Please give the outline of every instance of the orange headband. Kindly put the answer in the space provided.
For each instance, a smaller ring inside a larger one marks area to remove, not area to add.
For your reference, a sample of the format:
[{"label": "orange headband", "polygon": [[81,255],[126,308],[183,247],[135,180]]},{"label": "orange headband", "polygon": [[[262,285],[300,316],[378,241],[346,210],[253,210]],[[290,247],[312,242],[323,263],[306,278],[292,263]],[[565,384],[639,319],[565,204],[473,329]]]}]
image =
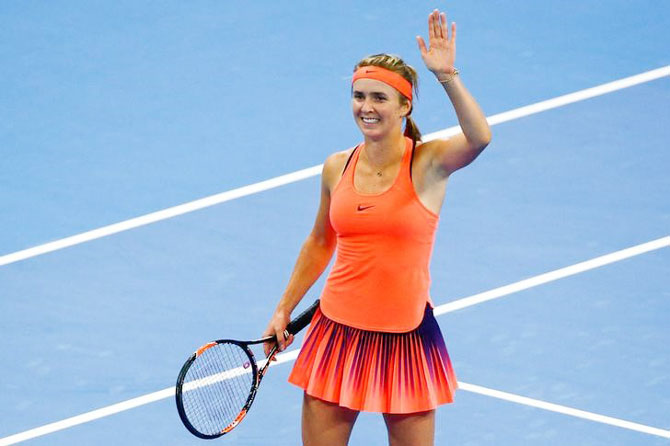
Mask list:
[{"label": "orange headband", "polygon": [[399,91],[404,96],[411,101],[412,99],[412,84],[402,76],[390,70],[376,66],[363,66],[356,70],[353,76],[352,83],[361,78],[367,78],[377,80],[383,82]]}]

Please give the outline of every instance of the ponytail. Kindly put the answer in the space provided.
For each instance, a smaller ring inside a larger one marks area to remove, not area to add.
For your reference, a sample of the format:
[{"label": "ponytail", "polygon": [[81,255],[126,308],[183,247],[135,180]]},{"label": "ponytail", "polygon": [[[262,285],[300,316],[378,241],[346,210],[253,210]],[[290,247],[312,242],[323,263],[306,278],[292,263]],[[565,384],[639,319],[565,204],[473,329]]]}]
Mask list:
[{"label": "ponytail", "polygon": [[421,141],[421,134],[416,124],[409,114],[406,118],[405,128],[404,135],[412,139],[415,143]]}]

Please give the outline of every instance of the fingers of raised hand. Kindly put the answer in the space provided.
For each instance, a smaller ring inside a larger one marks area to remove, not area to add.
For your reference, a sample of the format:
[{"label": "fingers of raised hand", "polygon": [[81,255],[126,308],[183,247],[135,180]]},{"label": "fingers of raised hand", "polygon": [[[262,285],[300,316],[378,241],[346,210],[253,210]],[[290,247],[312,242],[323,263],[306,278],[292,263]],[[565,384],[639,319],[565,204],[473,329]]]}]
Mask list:
[{"label": "fingers of raised hand", "polygon": [[438,37],[442,39],[448,39],[448,31],[446,25],[446,14],[442,12],[442,13],[436,11],[434,15],[435,19],[436,29],[439,33]]},{"label": "fingers of raised hand", "polygon": [[449,41],[454,39],[455,23],[452,22],[452,31],[451,40],[449,37],[449,28],[447,20],[446,13],[440,11],[436,9],[430,13],[428,18],[429,36],[430,44],[436,44],[442,39]]},{"label": "fingers of raised hand", "polygon": [[431,41],[436,39],[440,39],[445,37],[443,26],[441,22],[442,17],[439,11],[436,9],[430,13],[428,18],[429,32],[429,38]]},{"label": "fingers of raised hand", "polygon": [[435,30],[434,19],[434,15],[435,11],[434,11],[428,15],[428,35],[430,41],[436,37]]},{"label": "fingers of raised hand", "polygon": [[427,51],[426,45],[424,39],[420,36],[418,36],[416,37],[419,48],[422,55],[423,57],[427,53],[428,49]]}]

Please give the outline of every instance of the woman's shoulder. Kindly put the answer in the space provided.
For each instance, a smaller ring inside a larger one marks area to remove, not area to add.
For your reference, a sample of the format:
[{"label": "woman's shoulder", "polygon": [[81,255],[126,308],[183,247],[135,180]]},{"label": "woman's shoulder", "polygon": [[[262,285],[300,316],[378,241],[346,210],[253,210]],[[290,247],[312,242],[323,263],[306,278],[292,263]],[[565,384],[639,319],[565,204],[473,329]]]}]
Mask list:
[{"label": "woman's shoulder", "polygon": [[346,164],[356,147],[352,147],[345,150],[332,153],[327,157],[323,165],[322,176],[324,182],[329,185],[334,187],[342,176]]},{"label": "woman's shoulder", "polygon": [[347,161],[351,156],[356,147],[352,147],[345,150],[332,153],[325,160],[323,169],[324,173],[339,175],[343,174],[344,167]]}]

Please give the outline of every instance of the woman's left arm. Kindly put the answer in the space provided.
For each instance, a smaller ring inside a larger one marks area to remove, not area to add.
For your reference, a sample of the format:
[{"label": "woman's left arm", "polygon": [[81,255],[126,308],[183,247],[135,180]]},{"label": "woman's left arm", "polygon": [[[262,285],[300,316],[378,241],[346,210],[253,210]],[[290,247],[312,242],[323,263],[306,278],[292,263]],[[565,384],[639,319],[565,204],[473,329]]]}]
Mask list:
[{"label": "woman's left arm", "polygon": [[462,132],[446,140],[435,140],[424,144],[426,150],[431,153],[431,164],[436,165],[445,177],[472,162],[491,141],[491,133],[486,118],[476,101],[467,90],[461,80],[454,66],[456,47],[456,24],[452,22],[450,38],[448,34],[448,28],[445,14],[435,10],[429,16],[428,20],[429,34],[429,45],[428,49],[422,37],[417,36],[417,40],[423,61],[428,69],[434,74],[445,90],[455,110]]}]

